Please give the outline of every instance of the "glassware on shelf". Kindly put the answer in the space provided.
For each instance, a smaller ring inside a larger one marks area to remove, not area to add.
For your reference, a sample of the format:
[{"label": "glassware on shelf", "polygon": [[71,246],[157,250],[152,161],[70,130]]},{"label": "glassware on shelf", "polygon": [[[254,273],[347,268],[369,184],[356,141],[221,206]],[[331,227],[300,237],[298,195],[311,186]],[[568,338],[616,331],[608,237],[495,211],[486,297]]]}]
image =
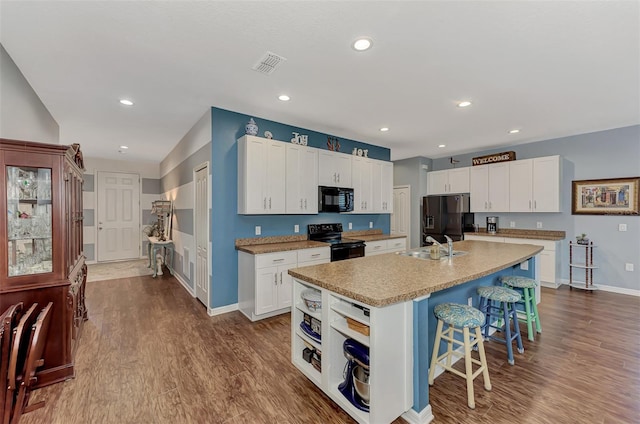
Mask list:
[{"label": "glassware on shelf", "polygon": [[7,216],[8,254],[8,276],[16,276],[52,272],[52,237],[51,168],[24,168],[7,166]]}]

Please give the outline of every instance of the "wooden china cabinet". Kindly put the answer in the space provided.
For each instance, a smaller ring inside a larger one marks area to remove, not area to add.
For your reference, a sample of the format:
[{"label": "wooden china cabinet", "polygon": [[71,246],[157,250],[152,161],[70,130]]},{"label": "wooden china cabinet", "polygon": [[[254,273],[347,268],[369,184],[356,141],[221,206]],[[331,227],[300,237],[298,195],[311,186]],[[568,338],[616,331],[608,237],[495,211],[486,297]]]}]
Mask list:
[{"label": "wooden china cabinet", "polygon": [[39,310],[53,301],[52,319],[44,352],[44,366],[39,369],[37,388],[74,377],[74,358],[83,323],[88,318],[84,300],[87,271],[83,249],[82,183],[84,166],[79,145],[67,146],[6,139],[0,139],[0,210],[7,211],[0,214],[0,253],[0,312],[16,302],[24,302],[26,308],[37,301]]}]

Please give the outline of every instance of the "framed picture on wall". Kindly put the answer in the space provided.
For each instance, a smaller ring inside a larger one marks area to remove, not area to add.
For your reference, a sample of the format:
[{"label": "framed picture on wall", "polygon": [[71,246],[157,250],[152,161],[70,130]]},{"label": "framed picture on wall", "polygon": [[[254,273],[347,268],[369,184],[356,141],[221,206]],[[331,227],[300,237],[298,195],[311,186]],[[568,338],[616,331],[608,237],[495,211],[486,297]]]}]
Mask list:
[{"label": "framed picture on wall", "polygon": [[640,177],[632,177],[628,178],[603,179],[593,180],[578,180],[572,181],[572,214],[601,215],[640,215],[640,199],[638,192],[640,185]]}]

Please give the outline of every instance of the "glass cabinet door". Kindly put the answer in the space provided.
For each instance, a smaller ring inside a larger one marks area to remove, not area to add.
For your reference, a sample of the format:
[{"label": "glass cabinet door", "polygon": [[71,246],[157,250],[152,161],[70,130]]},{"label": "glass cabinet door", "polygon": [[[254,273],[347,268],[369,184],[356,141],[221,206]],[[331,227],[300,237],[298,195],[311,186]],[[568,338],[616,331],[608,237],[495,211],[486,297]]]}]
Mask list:
[{"label": "glass cabinet door", "polygon": [[52,196],[51,169],[47,168],[15,167],[9,165],[6,169],[7,175],[7,206],[8,264],[9,276],[16,276],[52,272]]}]

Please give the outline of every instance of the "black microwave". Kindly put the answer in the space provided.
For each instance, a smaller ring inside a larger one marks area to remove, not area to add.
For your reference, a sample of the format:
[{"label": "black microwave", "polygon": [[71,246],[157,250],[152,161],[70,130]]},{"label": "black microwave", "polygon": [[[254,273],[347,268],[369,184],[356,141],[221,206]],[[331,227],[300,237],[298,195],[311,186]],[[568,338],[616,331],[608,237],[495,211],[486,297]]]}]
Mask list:
[{"label": "black microwave", "polygon": [[319,186],[319,195],[318,204],[319,212],[349,212],[353,211],[354,199],[354,190],[350,188],[330,187],[324,186]]}]

